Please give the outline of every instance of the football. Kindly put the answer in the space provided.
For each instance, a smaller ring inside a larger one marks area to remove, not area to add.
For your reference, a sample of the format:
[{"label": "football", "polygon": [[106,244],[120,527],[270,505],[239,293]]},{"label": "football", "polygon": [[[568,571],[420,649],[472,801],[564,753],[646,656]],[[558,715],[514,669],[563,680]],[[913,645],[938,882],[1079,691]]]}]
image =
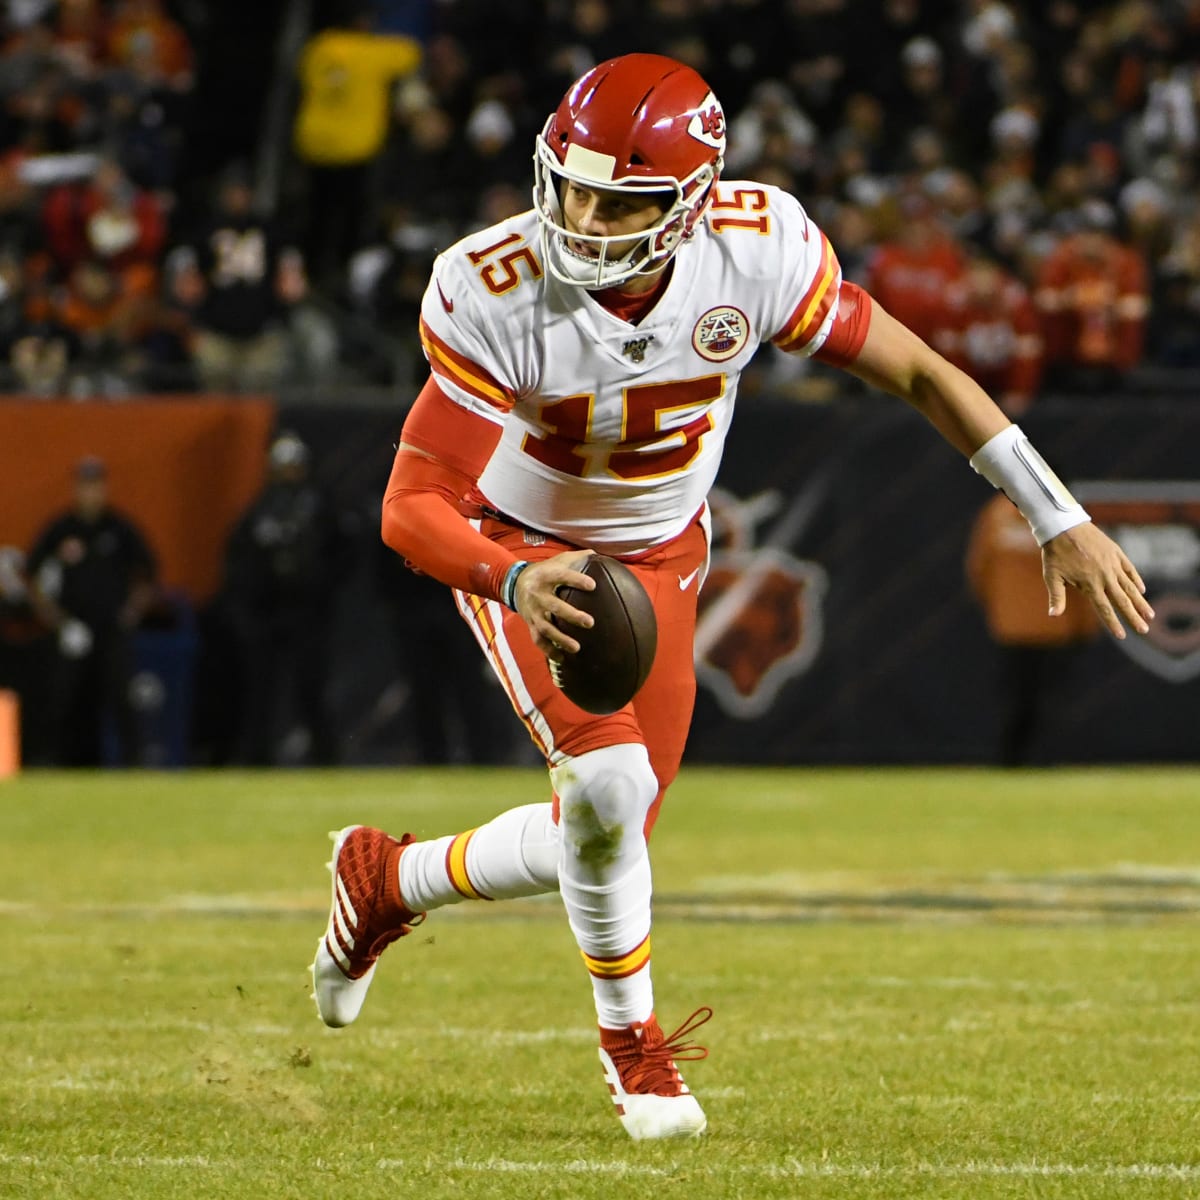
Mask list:
[{"label": "football", "polygon": [[558,594],[570,604],[594,617],[594,625],[589,630],[571,626],[569,631],[582,647],[576,655],[565,655],[561,663],[551,665],[555,681],[570,700],[585,711],[600,715],[613,713],[629,703],[645,681],[653,663],[657,642],[657,623],[650,597],[633,572],[616,559],[594,554],[580,570],[597,582],[592,592],[565,586]]}]

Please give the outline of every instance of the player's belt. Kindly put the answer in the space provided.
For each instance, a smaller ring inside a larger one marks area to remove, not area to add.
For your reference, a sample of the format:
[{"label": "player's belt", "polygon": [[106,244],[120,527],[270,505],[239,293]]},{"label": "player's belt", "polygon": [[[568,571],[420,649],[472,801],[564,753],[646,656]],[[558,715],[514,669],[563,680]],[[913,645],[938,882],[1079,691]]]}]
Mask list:
[{"label": "player's belt", "polygon": [[566,539],[526,525],[513,517],[487,504],[480,504],[476,507],[481,515],[522,531],[527,545],[543,545],[548,539],[562,542]]}]

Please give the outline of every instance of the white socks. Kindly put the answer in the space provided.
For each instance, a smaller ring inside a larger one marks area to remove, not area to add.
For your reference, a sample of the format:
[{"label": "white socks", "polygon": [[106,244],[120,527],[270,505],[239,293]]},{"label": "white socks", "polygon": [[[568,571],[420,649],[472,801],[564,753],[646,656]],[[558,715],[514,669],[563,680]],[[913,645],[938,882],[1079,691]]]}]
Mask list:
[{"label": "white socks", "polygon": [[651,870],[643,829],[646,816],[659,790],[644,745],[631,743],[588,752],[554,768],[550,774],[560,801],[559,887],[573,932],[592,979],[598,1022],[603,1028],[620,1029],[649,1018],[654,1004],[650,972]]},{"label": "white socks", "polygon": [[590,975],[599,1025],[618,1030],[650,1018],[654,1003],[650,971],[651,871],[643,824],[659,789],[644,745],[629,743],[588,752],[552,768],[551,779],[560,802],[560,825],[553,824],[551,803],[531,804],[507,811],[474,830],[407,846],[399,859],[399,887],[404,904],[416,913],[468,899],[498,900],[560,891],[573,932]]},{"label": "white socks", "polygon": [[408,845],[399,858],[399,886],[404,904],[414,912],[426,911],[466,899],[504,899],[548,893],[557,890],[558,830],[552,819],[552,805],[548,802],[528,805],[509,810],[476,829],[448,837]]}]

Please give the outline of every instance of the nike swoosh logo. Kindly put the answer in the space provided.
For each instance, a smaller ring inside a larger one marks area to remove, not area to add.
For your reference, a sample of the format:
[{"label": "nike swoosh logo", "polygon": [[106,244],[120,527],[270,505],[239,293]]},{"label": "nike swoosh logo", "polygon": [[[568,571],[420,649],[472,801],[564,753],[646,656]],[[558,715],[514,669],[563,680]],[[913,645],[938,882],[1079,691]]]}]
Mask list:
[{"label": "nike swoosh logo", "polygon": [[699,575],[700,567],[696,567],[692,572],[685,576],[679,576],[679,587],[681,591],[686,591],[692,582]]},{"label": "nike swoosh logo", "polygon": [[440,285],[440,282],[435,281],[435,285],[440,296],[443,307],[448,314],[452,314],[454,309],[454,302],[446,297]]}]

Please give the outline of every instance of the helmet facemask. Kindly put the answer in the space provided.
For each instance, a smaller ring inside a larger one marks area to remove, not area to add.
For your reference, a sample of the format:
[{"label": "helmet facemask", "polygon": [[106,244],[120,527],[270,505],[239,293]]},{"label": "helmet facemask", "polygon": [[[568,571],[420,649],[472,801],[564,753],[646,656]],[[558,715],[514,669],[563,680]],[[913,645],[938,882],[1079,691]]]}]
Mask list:
[{"label": "helmet facemask", "polygon": [[[590,159],[603,157],[569,147],[566,162],[560,162],[548,142],[545,129],[536,141],[533,203],[540,224],[542,253],[548,269],[555,278],[568,285],[594,290],[620,285],[636,277],[652,274],[661,269],[693,230],[707,203],[721,163],[705,164],[683,181],[670,176],[605,179],[599,171],[589,173]],[[662,218],[644,231],[613,236],[576,233],[566,227],[559,191],[563,183],[575,183],[588,188],[645,197],[650,194],[668,199]],[[572,241],[597,247],[599,254],[594,258],[580,254],[570,247]],[[619,257],[612,257],[612,246],[633,240],[634,244]]]}]

